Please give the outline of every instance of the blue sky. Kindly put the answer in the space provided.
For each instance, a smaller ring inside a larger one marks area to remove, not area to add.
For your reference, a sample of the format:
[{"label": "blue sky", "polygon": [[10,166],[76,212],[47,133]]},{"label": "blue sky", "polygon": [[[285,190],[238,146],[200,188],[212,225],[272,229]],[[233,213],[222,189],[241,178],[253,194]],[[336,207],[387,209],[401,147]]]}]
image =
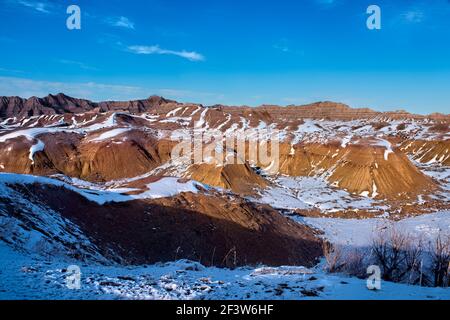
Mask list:
[{"label": "blue sky", "polygon": [[[60,92],[94,100],[145,98],[153,94],[188,102],[215,103],[256,106],[264,103],[285,105],[327,100],[343,102],[355,107],[369,107],[379,110],[405,109],[417,113],[450,112],[450,2],[446,0],[415,1],[347,0],[259,1],[249,0],[169,1],[72,0],[68,1],[32,0],[0,0],[0,95],[39,96]],[[368,30],[366,26],[366,8],[373,3],[381,7],[382,30]],[[82,15],[81,30],[67,30],[66,25],[66,8],[72,4],[79,5]]]}]

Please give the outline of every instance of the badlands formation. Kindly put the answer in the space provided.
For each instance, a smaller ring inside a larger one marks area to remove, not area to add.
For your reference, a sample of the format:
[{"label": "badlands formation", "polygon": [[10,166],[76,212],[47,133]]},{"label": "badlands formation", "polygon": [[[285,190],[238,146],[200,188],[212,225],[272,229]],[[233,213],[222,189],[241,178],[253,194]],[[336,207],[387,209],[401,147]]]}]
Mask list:
[{"label": "badlands formation", "polygon": [[[26,247],[26,234],[38,233],[45,250],[59,250],[73,256],[136,264],[187,258],[209,265],[230,266],[264,263],[270,265],[295,264],[312,265],[322,254],[320,232],[290,220],[289,215],[361,218],[381,216],[397,219],[449,209],[450,181],[446,169],[450,164],[450,116],[441,114],[415,115],[404,111],[378,112],[368,109],[353,109],[340,103],[322,102],[308,105],[283,107],[266,105],[255,108],[217,105],[209,106],[178,102],[155,96],[145,100],[93,102],[58,94],[40,98],[0,97],[0,235],[2,240]],[[198,162],[190,141],[181,158],[172,155],[181,141],[210,132],[221,133],[224,140],[201,140],[200,148],[212,150],[215,157],[202,157]],[[257,143],[258,148],[278,145],[269,162],[251,158],[254,137],[262,137]],[[241,154],[237,143],[226,144],[226,137],[238,135],[244,140]],[[239,162],[217,161],[231,156],[241,157]],[[275,133],[276,141],[270,139]]]}]

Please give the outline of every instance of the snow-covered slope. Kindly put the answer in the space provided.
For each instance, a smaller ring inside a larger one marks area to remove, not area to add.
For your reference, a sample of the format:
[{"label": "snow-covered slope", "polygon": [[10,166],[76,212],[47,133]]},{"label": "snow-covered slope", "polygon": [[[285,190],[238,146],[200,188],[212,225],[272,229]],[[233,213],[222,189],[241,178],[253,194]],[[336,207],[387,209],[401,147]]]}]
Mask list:
[{"label": "snow-covered slope", "polygon": [[[325,273],[320,265],[308,270],[300,265],[312,266],[323,253],[321,238],[349,248],[369,248],[373,237],[381,230],[392,227],[428,240],[435,239],[438,234],[450,234],[450,166],[448,115],[418,116],[404,112],[382,113],[366,109],[353,109],[341,104],[323,102],[305,106],[263,106],[256,108],[184,104],[155,97],[140,101],[94,103],[60,95],[21,101],[20,113],[0,123],[0,298],[53,298],[232,299],[383,298],[441,299],[449,297],[448,290],[424,288],[387,283],[377,292],[367,290],[364,280]],[[228,138],[243,138],[245,153],[249,153],[250,142],[258,138],[264,142],[275,135],[279,144],[278,161],[263,162],[244,159],[244,163],[224,163],[203,152],[199,163],[192,149],[182,158],[172,157],[178,142],[217,132],[220,139],[216,145],[203,140],[199,146],[214,148],[214,153],[233,158],[239,147],[224,145]],[[68,290],[64,285],[64,270],[70,264],[81,265],[84,282],[80,290]],[[192,259],[208,265],[233,266],[253,265],[232,270],[207,267],[180,258]],[[255,268],[262,261],[269,265],[292,264],[286,267]],[[26,103],[50,107],[31,109]],[[147,265],[156,261],[175,261],[170,263]]]},{"label": "snow-covered slope", "polygon": [[[367,290],[366,280],[337,275],[330,275],[323,272],[320,268],[308,269],[302,267],[252,268],[223,269],[215,268],[207,268],[197,263],[184,260],[168,263],[135,267],[124,267],[84,264],[74,261],[42,260],[12,251],[8,246],[0,241],[0,255],[2,259],[2,268],[0,274],[0,299],[208,299],[231,299],[235,300],[250,299],[418,299],[450,299],[449,289],[421,287],[382,282],[381,290]],[[66,286],[67,270],[70,265],[79,265],[81,273],[81,289],[70,289]]]},{"label": "snow-covered slope", "polygon": [[[106,261],[98,252],[98,249],[80,229],[78,226],[66,218],[62,217],[60,213],[37,201],[32,201],[33,192],[21,192],[14,187],[13,183],[23,182],[30,183],[40,181],[53,181],[50,179],[39,177],[40,178],[10,174],[0,174],[0,243],[7,243],[13,248],[31,255],[42,256],[57,256],[63,258],[74,257],[96,261]],[[26,184],[22,187],[27,188]]]},{"label": "snow-covered slope", "polygon": [[[4,173],[0,173],[0,186],[6,190],[8,184],[21,184],[26,185],[39,184],[50,185],[58,187],[62,187],[68,190],[76,192],[87,199],[100,205],[110,202],[123,202],[141,199],[153,199],[173,196],[183,192],[190,192],[197,193],[199,188],[207,189],[208,187],[194,181],[190,181],[180,182],[178,178],[170,177],[163,177],[154,182],[144,185],[145,190],[134,188],[106,188],[98,184],[91,183],[75,179],[74,182],[79,186],[74,186],[66,182],[50,178],[30,175]],[[72,179],[65,177],[61,177],[63,180],[72,181]],[[128,192],[137,192],[132,194],[125,194]]]}]

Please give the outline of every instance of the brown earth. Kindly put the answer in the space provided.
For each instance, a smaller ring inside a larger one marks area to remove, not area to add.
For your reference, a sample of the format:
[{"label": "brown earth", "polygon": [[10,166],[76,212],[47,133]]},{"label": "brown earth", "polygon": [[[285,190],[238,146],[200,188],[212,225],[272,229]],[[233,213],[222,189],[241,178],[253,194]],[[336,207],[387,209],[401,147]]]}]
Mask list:
[{"label": "brown earth", "polygon": [[96,103],[85,99],[78,99],[70,97],[62,93],[55,95],[49,95],[43,98],[33,97],[26,99],[18,97],[0,97],[0,118],[23,117],[70,113],[82,113],[90,111],[99,112],[103,112],[115,110],[127,110],[131,112],[144,112],[162,105],[174,103],[174,101],[168,100],[161,97],[152,96],[145,100],[128,101],[124,102],[114,101]]},{"label": "brown earth", "polygon": [[400,147],[401,150],[407,154],[412,156],[413,159],[422,163],[427,163],[431,161],[437,162],[443,165],[450,166],[450,140],[430,141],[417,140],[415,141],[405,141]]},{"label": "brown earth", "polygon": [[[301,143],[293,146],[295,151],[292,155],[291,145],[287,143],[280,143],[280,166],[279,173],[291,176],[308,176],[323,175],[331,184],[355,194],[360,194],[366,191],[377,198],[397,199],[416,198],[418,194],[426,194],[436,190],[437,186],[431,179],[419,171],[401,151],[395,148],[388,156],[388,162],[384,158],[385,148],[361,141],[357,144],[352,144],[342,148],[339,143],[333,144]],[[376,186],[374,190],[374,182]]]},{"label": "brown earth", "polygon": [[442,114],[436,113],[427,116],[412,114],[402,110],[387,112],[378,112],[368,108],[352,108],[347,105],[340,103],[327,101],[323,102],[318,102],[305,105],[291,105],[284,107],[273,105],[264,105],[256,108],[246,107],[236,107],[220,106],[221,110],[232,113],[241,114],[248,112],[262,112],[270,115],[271,119],[275,121],[294,119],[304,119],[309,118],[316,119],[339,120],[366,119],[372,119],[378,117],[382,117],[390,119],[423,119],[427,117],[431,119],[448,122],[450,120],[450,116]]},{"label": "brown earth", "polygon": [[[216,105],[208,108],[195,104],[183,104],[155,96],[144,100],[126,101],[112,101],[96,103],[59,94],[40,98],[23,99],[16,97],[0,97],[0,117],[13,116],[24,117],[46,114],[50,116],[23,120],[23,126],[45,126],[57,124],[60,128],[69,127],[76,121],[81,129],[104,122],[115,112],[123,110],[131,113],[114,113],[115,128],[130,128],[126,133],[101,141],[94,140],[112,128],[105,128],[83,134],[58,132],[43,134],[37,137],[45,143],[45,150],[34,154],[34,161],[29,159],[29,150],[36,142],[21,137],[8,140],[0,145],[0,171],[41,175],[48,175],[58,173],[90,181],[101,182],[138,176],[166,165],[171,158],[171,152],[176,142],[167,137],[161,138],[159,133],[170,134],[173,130],[182,128],[183,124],[176,121],[164,121],[169,113],[173,116],[185,119],[187,128],[191,129],[203,120],[203,128],[220,128],[223,132],[230,128],[257,127],[262,121],[281,129],[295,130],[307,118],[346,120],[358,118],[370,119],[367,124],[379,129],[389,125],[392,119],[424,119],[425,116],[412,115],[404,111],[390,112],[377,112],[367,108],[353,109],[343,104],[328,102],[321,102],[308,105],[283,107],[266,105],[254,108]],[[450,165],[448,131],[449,115],[433,114],[434,123],[425,122],[430,132],[434,132],[433,141],[411,140],[400,132],[407,126],[403,122],[397,126],[398,134],[382,137],[392,142],[393,146],[400,144],[385,160],[385,147],[374,144],[373,138],[362,138],[342,148],[339,137],[326,137],[326,142],[311,143],[306,140],[293,146],[286,142],[280,144],[280,170],[276,173],[292,176],[322,176],[335,186],[355,194],[365,193],[379,199],[408,201],[418,195],[430,194],[437,190],[438,184],[418,170],[406,155],[412,156],[414,160],[426,163],[434,160],[444,165]],[[205,163],[185,166],[174,164],[171,169],[182,177],[189,178],[214,186],[228,189],[241,194],[251,194],[255,188],[264,188],[270,183],[246,162],[242,164],[229,164],[222,166]],[[155,121],[134,115],[148,111]],[[161,170],[158,175],[171,174],[170,170]],[[268,168],[267,164],[257,163],[257,167]],[[334,131],[340,127],[338,122]],[[247,159],[249,153],[246,145]]]},{"label": "brown earth", "polygon": [[[45,143],[44,151],[37,152],[34,156],[34,163],[29,158],[29,149],[37,140],[30,141],[22,137],[11,139],[1,144],[2,150],[8,150],[0,154],[0,162],[4,167],[1,171],[17,173],[41,175],[62,174],[94,182],[103,182],[120,179],[135,177],[146,173],[169,161],[171,157],[171,152],[176,142],[162,139],[158,140],[151,134],[138,130],[128,131],[125,135],[98,142],[91,140],[108,129],[97,131],[94,136],[86,138],[79,134],[62,132],[37,136]],[[227,164],[220,166],[205,163],[191,165],[182,176],[213,186],[229,189],[237,193],[251,194],[254,188],[267,186],[267,181],[254,172],[248,164]],[[160,175],[167,174],[163,170]]]},{"label": "brown earth", "polygon": [[255,173],[249,165],[247,163],[243,164],[229,164],[219,167],[213,164],[195,164],[190,167],[188,176],[192,179],[213,186],[232,190],[234,192],[241,194],[252,194],[254,189],[257,188],[265,187],[269,184],[265,179]]},{"label": "brown earth", "polygon": [[[200,104],[183,104],[157,96],[153,96],[143,100],[121,101],[106,101],[97,103],[87,100],[74,98],[60,93],[56,95],[49,95],[43,98],[33,97],[26,99],[18,97],[0,97],[0,119],[16,117],[20,118],[43,115],[73,113],[119,111],[127,111],[133,113],[139,113],[152,111],[164,114],[180,106],[204,107]],[[298,119],[308,118],[344,120],[381,117],[393,119],[423,119],[427,117],[434,120],[443,121],[447,123],[450,121],[450,115],[434,113],[427,116],[411,114],[403,110],[388,112],[379,112],[366,108],[354,109],[344,104],[326,101],[298,106],[292,105],[284,107],[269,105],[265,105],[255,108],[243,106],[239,107],[216,105],[210,108],[220,113],[226,112],[238,117],[246,117],[250,114],[254,115],[254,121],[260,120],[274,122],[293,118]]]},{"label": "brown earth", "polygon": [[125,140],[117,141],[109,139],[101,142],[94,142],[84,139],[82,135],[63,132],[41,135],[37,137],[45,143],[44,151],[37,152],[34,156],[34,164],[29,157],[29,148],[38,141],[30,141],[22,137],[11,139],[2,144],[2,150],[6,150],[0,153],[0,161],[3,165],[6,172],[45,175],[60,173],[70,176],[90,181],[106,181],[137,176],[145,173],[160,165],[168,160],[174,143],[168,140],[159,140],[138,130],[137,132],[130,132]]},{"label": "brown earth", "polygon": [[[121,203],[110,203],[102,206],[87,200],[78,194],[61,187],[35,184],[26,186],[18,185],[11,186],[23,195],[24,199],[40,205],[44,211],[47,206],[77,224],[106,257],[125,264],[140,264],[186,258],[208,265],[233,267],[243,265],[265,264],[270,265],[302,265],[311,266],[322,253],[321,241],[317,238],[314,231],[304,225],[300,225],[283,216],[268,206],[257,205],[237,197],[224,196],[220,194],[210,195],[186,193],[174,197],[154,200],[138,200]],[[13,205],[14,199],[7,199],[9,214],[20,216],[20,206]]]},{"label": "brown earth", "polygon": [[[362,141],[342,148],[339,143],[320,144],[316,143],[300,143],[294,146],[294,154],[289,143],[280,143],[280,165],[278,173],[293,176],[307,176],[324,175],[331,184],[355,194],[366,192],[376,198],[391,199],[405,199],[416,198],[418,194],[427,194],[436,190],[437,186],[432,179],[420,172],[411,162],[403,152],[419,150],[416,154],[424,162],[437,157],[446,157],[448,149],[448,141],[403,143],[405,147],[395,148],[388,155],[388,161],[385,160],[385,147],[372,145],[370,141]],[[137,130],[126,133],[125,139],[119,137],[99,142],[94,142],[80,135],[72,133],[47,134],[38,137],[46,144],[43,152],[37,152],[34,157],[34,164],[29,158],[29,147],[36,142],[21,138],[11,139],[2,144],[4,152],[0,153],[0,162],[4,167],[4,171],[10,172],[43,175],[60,173],[90,181],[101,182],[138,176],[148,172],[169,161],[172,148],[176,142],[163,139],[159,140],[147,133]],[[227,164],[223,166],[204,163],[190,165],[182,176],[214,186],[229,189],[237,193],[251,194],[254,188],[266,187],[269,183],[247,164]],[[442,164],[448,164],[449,156]]]}]

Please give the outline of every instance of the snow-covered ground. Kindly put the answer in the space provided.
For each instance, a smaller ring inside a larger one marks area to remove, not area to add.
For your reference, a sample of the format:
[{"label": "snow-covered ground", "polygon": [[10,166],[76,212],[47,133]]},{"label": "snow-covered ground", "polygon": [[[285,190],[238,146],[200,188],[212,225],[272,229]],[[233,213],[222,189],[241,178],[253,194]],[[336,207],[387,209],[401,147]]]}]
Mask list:
[{"label": "snow-covered ground", "polygon": [[432,196],[443,201],[450,201],[450,167],[441,165],[439,162],[425,163],[421,163],[415,160],[410,157],[410,160],[426,175],[434,179],[438,182],[442,189],[442,191],[438,191]]},{"label": "snow-covered ground", "polygon": [[198,182],[192,180],[180,182],[178,178],[172,177],[164,177],[154,182],[146,184],[146,189],[136,194],[125,194],[126,192],[139,191],[138,189],[130,188],[108,188],[103,185],[88,182],[78,179],[73,179],[59,175],[60,180],[45,177],[21,174],[7,173],[0,173],[0,190],[7,188],[6,184],[22,184],[24,185],[37,183],[54,186],[63,187],[69,190],[77,193],[89,200],[101,205],[110,202],[124,202],[139,199],[152,199],[175,196],[180,193],[187,192],[197,193],[199,188],[208,189],[209,187]]},{"label": "snow-covered ground", "polygon": [[389,207],[374,200],[368,197],[352,195],[345,191],[331,186],[323,179],[319,177],[296,177],[280,176],[272,180],[273,186],[267,188],[260,193],[261,198],[255,199],[256,201],[269,204],[276,208],[288,209],[292,210],[297,209],[318,209],[324,213],[330,213],[343,210],[356,210],[381,211],[389,209]]},{"label": "snow-covered ground", "polygon": [[310,270],[302,267],[254,268],[223,269],[203,267],[197,263],[183,260],[174,262],[143,266],[127,267],[78,264],[81,272],[80,289],[69,289],[66,284],[67,270],[70,265],[77,265],[77,261],[43,260],[24,255],[12,250],[2,242],[0,242],[1,267],[0,272],[0,299],[450,299],[450,289],[420,287],[382,282],[381,290],[373,291],[366,288],[366,280],[337,275],[330,275],[323,272],[320,267]]},{"label": "snow-covered ground", "polygon": [[[132,115],[126,112],[113,112],[103,119],[98,119],[97,115],[79,114],[79,117],[88,116],[90,120],[77,121],[75,115],[71,120],[65,119],[63,115],[46,115],[31,117],[16,123],[17,119],[7,119],[1,123],[2,133],[6,133],[0,137],[0,142],[23,136],[31,140],[44,133],[69,132],[85,135],[101,129],[111,128],[111,130],[102,134],[98,141],[116,136],[131,128],[141,129],[130,124],[125,128],[118,128],[117,115],[125,115],[143,120],[150,126],[156,123],[178,123],[181,128],[174,130],[158,130],[165,136],[170,136],[175,139],[192,134],[191,130],[186,130],[196,112],[201,112],[199,118],[194,125],[194,131],[205,132],[211,128],[207,115],[210,109],[199,107],[193,111],[189,112],[190,109],[182,106],[176,108],[164,115],[157,115],[150,113],[145,113],[138,115]],[[427,119],[421,120],[394,120],[383,116],[371,120],[363,119],[357,119],[349,121],[335,121],[311,119],[306,119],[294,130],[283,129],[277,130],[281,142],[289,138],[293,145],[301,141],[324,143],[338,137],[341,141],[341,147],[344,148],[348,145],[357,142],[360,138],[371,137],[377,137],[376,144],[386,147],[385,158],[392,152],[391,143],[382,138],[401,133],[407,135],[412,139],[434,140],[438,134],[441,139],[448,139],[449,133],[436,133],[429,130],[433,123]],[[261,120],[257,126],[250,127],[249,120],[241,117],[241,121],[233,124],[225,131],[226,135],[245,132],[246,136],[250,136],[258,131],[275,128],[277,123],[267,124]],[[224,113],[224,120],[217,128],[221,129],[231,121],[231,113]],[[376,124],[388,121],[388,125],[378,128]],[[46,121],[45,127],[40,127],[40,121]],[[399,129],[399,125],[404,125],[404,129]]]},{"label": "snow-covered ground", "polygon": [[[140,266],[101,265],[97,262],[88,263],[71,260],[67,255],[43,255],[34,245],[39,242],[39,248],[44,248],[41,239],[32,233],[21,236],[25,242],[17,248],[36,254],[16,251],[0,240],[0,299],[450,299],[450,289],[430,288],[383,282],[381,291],[372,291],[367,289],[365,280],[338,274],[326,274],[320,265],[310,270],[297,266],[290,266],[274,268],[260,267],[248,267],[231,270],[202,266],[195,262],[183,261]],[[321,218],[302,217],[294,215],[288,216],[300,223],[305,223],[324,232],[323,237],[334,243],[350,247],[369,247],[372,240],[380,230],[392,227],[425,240],[432,240],[439,234],[450,234],[450,210],[405,219],[395,222],[386,218],[357,219]],[[280,177],[277,185],[264,193],[262,200],[279,207],[311,208],[316,207],[323,211],[354,207],[368,208],[376,206],[372,199],[364,197],[358,199],[340,190],[335,189],[315,178],[294,178]],[[107,186],[103,186],[65,177],[57,177],[61,180],[26,175],[0,174],[0,190],[4,196],[14,197],[8,183],[30,184],[37,182],[65,187],[99,203],[107,194],[113,197],[128,197],[120,193],[127,190]],[[29,219],[35,219],[41,229],[53,234],[62,234],[66,228],[73,228],[74,236],[63,240],[71,244],[83,238],[71,224],[48,210],[45,216],[40,208],[30,208]],[[150,197],[170,196],[174,193],[186,191],[197,192],[194,184],[178,182],[177,178],[165,178],[148,185]],[[79,265],[82,273],[80,290],[68,289],[65,282],[68,265]],[[0,216],[0,225],[3,239],[13,242],[13,236],[17,238],[17,234],[11,232],[11,238],[5,237],[15,224],[13,220]],[[88,240],[84,239],[86,252],[96,252]],[[31,212],[40,212],[38,217]],[[102,257],[98,257],[97,261],[103,261]]]},{"label": "snow-covered ground", "polygon": [[294,216],[289,216],[293,219],[301,223],[305,223],[324,232],[324,237],[333,243],[343,245],[355,247],[367,247],[371,245],[373,239],[376,238],[380,231],[388,228],[392,228],[415,238],[420,238],[425,241],[431,241],[439,235],[450,235],[450,210],[417,216],[396,221],[386,218],[352,219],[330,218],[325,217],[317,218]]}]

